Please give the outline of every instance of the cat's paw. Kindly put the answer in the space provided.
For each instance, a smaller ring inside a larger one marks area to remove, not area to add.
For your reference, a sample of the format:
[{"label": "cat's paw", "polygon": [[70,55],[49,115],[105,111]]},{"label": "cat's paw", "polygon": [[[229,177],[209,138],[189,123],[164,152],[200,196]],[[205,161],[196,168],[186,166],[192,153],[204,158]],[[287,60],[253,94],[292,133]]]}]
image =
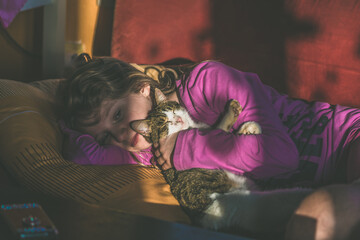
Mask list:
[{"label": "cat's paw", "polygon": [[242,111],[242,108],[239,102],[238,101],[233,99],[233,100],[230,101],[229,107],[229,111],[233,116],[233,117],[237,119],[237,118]]},{"label": "cat's paw", "polygon": [[262,132],[261,126],[257,123],[253,121],[250,121],[243,123],[239,130],[238,129],[238,134],[248,135],[253,134],[261,134]]},{"label": "cat's paw", "polygon": [[227,109],[225,113],[225,114],[222,119],[217,126],[217,128],[221,129],[226,132],[229,132],[232,127],[237,120],[239,115],[242,111],[242,108],[240,104],[237,100],[230,100],[230,103],[229,101]]}]

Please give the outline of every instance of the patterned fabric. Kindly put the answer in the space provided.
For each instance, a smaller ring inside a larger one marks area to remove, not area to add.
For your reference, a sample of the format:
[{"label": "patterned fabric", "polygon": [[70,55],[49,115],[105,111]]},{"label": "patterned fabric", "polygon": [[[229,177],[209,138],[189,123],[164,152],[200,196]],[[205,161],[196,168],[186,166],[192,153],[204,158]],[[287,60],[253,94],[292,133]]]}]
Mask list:
[{"label": "patterned fabric", "polygon": [[3,98],[11,96],[32,96],[36,90],[37,89],[35,89],[29,85],[20,82],[9,80],[0,79],[1,84],[0,91],[0,99]]}]

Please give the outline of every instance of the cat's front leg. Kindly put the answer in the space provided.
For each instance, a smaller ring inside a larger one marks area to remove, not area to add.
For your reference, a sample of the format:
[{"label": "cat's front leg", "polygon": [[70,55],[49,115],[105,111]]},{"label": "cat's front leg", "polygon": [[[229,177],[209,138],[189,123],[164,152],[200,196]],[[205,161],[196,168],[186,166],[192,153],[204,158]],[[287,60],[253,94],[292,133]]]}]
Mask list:
[{"label": "cat's front leg", "polygon": [[229,132],[237,120],[239,115],[242,111],[242,108],[240,104],[237,100],[230,100],[227,110],[225,114],[222,119],[216,127],[216,128],[221,129],[226,132]]}]

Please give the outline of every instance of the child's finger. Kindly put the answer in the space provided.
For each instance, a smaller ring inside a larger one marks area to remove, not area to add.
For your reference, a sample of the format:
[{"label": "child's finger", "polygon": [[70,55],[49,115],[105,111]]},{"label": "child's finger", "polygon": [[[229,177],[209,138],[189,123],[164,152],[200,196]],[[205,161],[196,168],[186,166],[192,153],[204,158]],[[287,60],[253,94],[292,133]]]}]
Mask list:
[{"label": "child's finger", "polygon": [[154,155],[158,158],[161,156],[161,152],[157,149],[154,153]]},{"label": "child's finger", "polygon": [[160,158],[156,160],[158,164],[158,165],[162,166],[166,163],[165,160],[164,160]]},{"label": "child's finger", "polygon": [[161,166],[162,170],[166,170],[171,168],[172,166],[167,162],[166,162]]}]

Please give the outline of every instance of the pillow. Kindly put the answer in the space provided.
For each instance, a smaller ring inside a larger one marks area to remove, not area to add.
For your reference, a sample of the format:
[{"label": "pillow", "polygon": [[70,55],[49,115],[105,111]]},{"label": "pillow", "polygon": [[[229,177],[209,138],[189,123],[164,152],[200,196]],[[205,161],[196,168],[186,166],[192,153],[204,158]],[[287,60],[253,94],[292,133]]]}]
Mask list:
[{"label": "pillow", "polygon": [[154,217],[159,219],[184,223],[190,223],[189,219],[181,209],[178,203],[171,193],[168,185],[163,178],[159,170],[135,165],[113,166],[86,166],[78,165],[66,160],[61,156],[62,144],[62,135],[57,123],[56,108],[53,94],[59,80],[45,80],[30,84],[7,80],[0,80],[0,163],[19,183],[35,191],[88,204],[93,204],[114,210]]}]

